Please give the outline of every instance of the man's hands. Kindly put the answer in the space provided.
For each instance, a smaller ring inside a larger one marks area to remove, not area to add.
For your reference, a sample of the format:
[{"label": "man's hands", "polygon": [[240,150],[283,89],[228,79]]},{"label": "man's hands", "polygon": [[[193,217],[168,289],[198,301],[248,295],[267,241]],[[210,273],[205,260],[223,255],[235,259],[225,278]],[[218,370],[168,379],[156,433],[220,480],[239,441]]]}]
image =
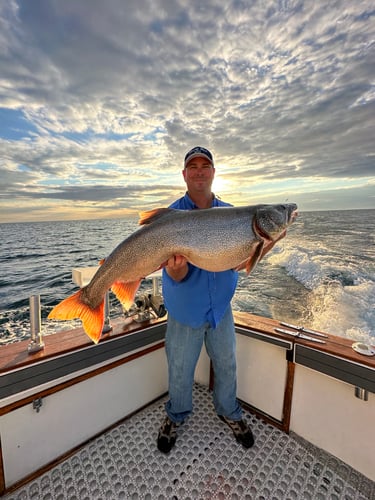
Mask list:
[{"label": "man's hands", "polygon": [[181,255],[175,255],[170,258],[167,263],[165,269],[168,274],[173,280],[178,282],[185,278],[188,272],[188,265],[187,261],[185,257]]}]

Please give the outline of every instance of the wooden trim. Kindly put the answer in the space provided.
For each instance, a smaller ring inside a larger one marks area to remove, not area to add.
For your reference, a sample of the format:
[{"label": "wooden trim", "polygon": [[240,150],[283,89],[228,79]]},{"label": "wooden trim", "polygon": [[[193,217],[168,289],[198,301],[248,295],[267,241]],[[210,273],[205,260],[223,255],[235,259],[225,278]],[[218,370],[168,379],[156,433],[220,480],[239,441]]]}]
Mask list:
[{"label": "wooden trim", "polygon": [[[82,328],[78,328],[66,331],[43,336],[43,341],[45,345],[43,349],[35,353],[28,353],[28,349],[29,341],[27,340],[0,346],[0,375],[4,373],[34,364],[36,362],[41,362],[85,348],[90,347],[95,347],[93,343],[87,336]],[[129,319],[120,318],[116,318],[111,321],[112,330],[108,333],[104,334],[100,340],[99,345],[125,335],[128,335],[166,322],[166,319],[157,319],[140,323],[133,322],[129,322]]]},{"label": "wooden trim", "polygon": [[287,433],[289,433],[290,426],[291,412],[292,403],[293,395],[294,381],[295,367],[295,363],[288,360],[287,363],[287,380],[285,388],[284,396],[283,411],[283,421],[282,419],[283,426],[282,430]]},{"label": "wooden trim", "polygon": [[[29,355],[27,349],[29,342],[27,340],[6,345],[0,346],[0,374],[53,357],[68,353],[81,348],[92,346],[92,342],[88,338],[81,327],[76,329],[44,336],[45,349]],[[280,323],[275,320],[254,315],[250,313],[234,311],[235,324],[243,328],[269,335],[277,339],[311,347],[316,349],[375,369],[375,356],[371,357],[362,355],[354,351],[351,347],[353,340],[329,334],[326,340],[326,344],[319,344],[275,332],[275,327],[280,327]],[[135,332],[156,324],[166,322],[165,318],[152,320],[142,323],[129,322],[129,319],[117,318],[110,321],[113,329],[110,333],[103,335],[100,344],[117,337]]]}]

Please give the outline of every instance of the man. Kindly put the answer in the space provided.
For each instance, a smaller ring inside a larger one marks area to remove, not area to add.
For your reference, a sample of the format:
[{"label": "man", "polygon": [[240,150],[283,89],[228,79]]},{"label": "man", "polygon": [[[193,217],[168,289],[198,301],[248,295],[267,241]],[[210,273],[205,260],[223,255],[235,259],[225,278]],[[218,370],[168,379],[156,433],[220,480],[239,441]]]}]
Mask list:
[{"label": "man", "polygon": [[[165,340],[169,379],[169,399],[165,407],[167,415],[161,426],[157,441],[158,449],[167,454],[174,446],[177,435],[177,428],[192,411],[192,392],[195,368],[204,342],[213,366],[214,375],[213,402],[218,415],[232,430],[238,442],[247,448],[253,446],[254,440],[251,430],[242,418],[242,410],[236,398],[237,383],[236,378],[235,337],[234,323],[230,304],[237,284],[237,272],[231,270],[215,273],[202,270],[188,263],[182,255],[176,255],[169,260],[163,272],[163,295],[168,314],[168,320]],[[199,146],[190,150],[185,156],[183,174],[187,189],[186,195],[173,203],[172,208],[187,210],[196,209],[204,209],[230,205],[216,198],[211,189],[215,173],[213,157],[210,151]]]}]

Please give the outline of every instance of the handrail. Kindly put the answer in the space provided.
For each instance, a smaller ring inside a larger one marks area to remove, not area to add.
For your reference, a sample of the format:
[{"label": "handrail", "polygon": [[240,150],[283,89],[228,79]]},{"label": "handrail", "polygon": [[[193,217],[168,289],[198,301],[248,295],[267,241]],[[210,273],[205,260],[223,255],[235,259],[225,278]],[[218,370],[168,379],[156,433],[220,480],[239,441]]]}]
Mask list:
[{"label": "handrail", "polygon": [[40,299],[40,295],[32,295],[29,300],[30,308],[30,324],[31,340],[28,346],[28,353],[34,353],[39,351],[43,349],[44,347],[43,337],[41,327],[41,318]]}]

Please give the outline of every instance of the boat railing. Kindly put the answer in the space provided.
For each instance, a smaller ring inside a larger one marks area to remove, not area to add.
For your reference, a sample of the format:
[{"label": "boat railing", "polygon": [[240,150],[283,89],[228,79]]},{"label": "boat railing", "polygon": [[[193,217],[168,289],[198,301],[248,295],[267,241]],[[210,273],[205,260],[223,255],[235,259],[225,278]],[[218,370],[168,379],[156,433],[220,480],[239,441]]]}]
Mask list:
[{"label": "boat railing", "polygon": [[[163,318],[166,314],[166,310],[164,304],[163,298],[160,292],[159,281],[161,277],[161,269],[149,275],[148,278],[152,278],[152,293],[143,294],[135,298],[133,306],[128,310],[123,310],[125,318],[130,318],[136,322],[140,322],[148,321],[154,318]],[[29,355],[35,353],[43,349],[45,345],[43,339],[43,335],[41,319],[41,310],[40,295],[32,295],[29,299],[30,323],[30,342],[28,346]],[[89,283],[100,266],[92,266],[90,267],[74,268],[72,271],[72,281],[81,288],[85,286]],[[105,299],[105,317],[102,334],[106,334],[112,331],[110,319],[110,304],[109,291],[106,292]]]},{"label": "boat railing", "polygon": [[28,352],[31,354],[39,351],[44,348],[43,335],[41,325],[41,316],[40,299],[40,295],[32,295],[29,300],[30,310],[30,328],[31,340],[28,346]]}]

